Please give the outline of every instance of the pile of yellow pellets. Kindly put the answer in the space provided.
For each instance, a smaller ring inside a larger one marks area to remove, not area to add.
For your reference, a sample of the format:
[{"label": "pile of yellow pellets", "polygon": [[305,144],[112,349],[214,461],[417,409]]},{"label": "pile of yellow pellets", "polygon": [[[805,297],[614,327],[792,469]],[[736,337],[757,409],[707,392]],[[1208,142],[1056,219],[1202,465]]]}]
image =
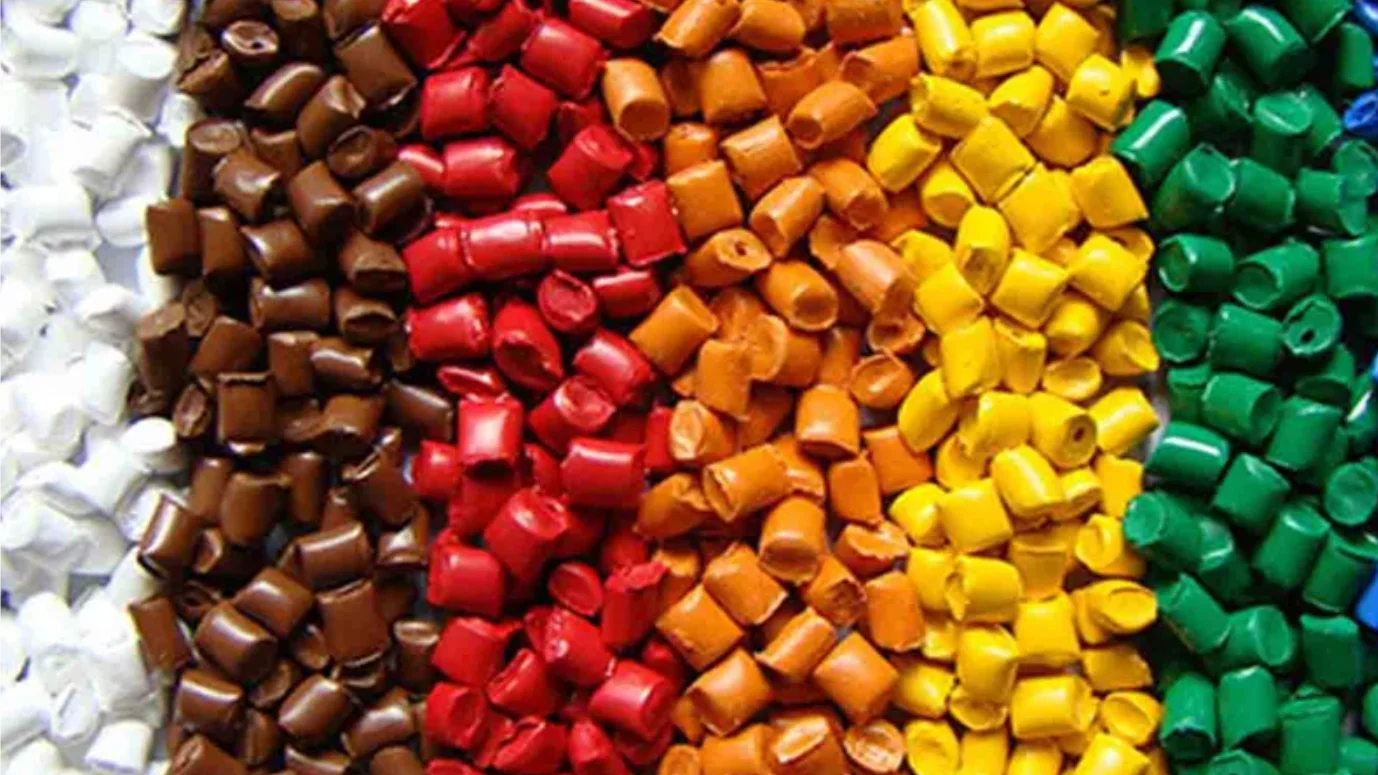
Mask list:
[{"label": "pile of yellow pellets", "polygon": [[1130,640],[1157,618],[1154,593],[1138,582],[1146,564],[1124,541],[1121,523],[1127,504],[1141,489],[1142,465],[1130,456],[1159,423],[1138,381],[1160,364],[1148,330],[1150,308],[1145,279],[1155,245],[1138,225],[1149,210],[1122,164],[1106,152],[1115,132],[1133,120],[1136,104],[1157,94],[1159,85],[1150,50],[1116,48],[1113,4],[1088,0],[910,0],[904,4],[925,65],[910,87],[910,111],[891,120],[868,150],[865,166],[891,194],[915,187],[927,226],[903,232],[892,243],[919,280],[913,307],[931,333],[922,355],[933,368],[916,383],[899,408],[898,427],[912,451],[934,453],[935,481],[908,488],[888,505],[888,515],[913,542],[906,571],[918,590],[926,625],[922,648],[897,660],[896,707],[912,717],[903,727],[908,763],[917,775],[976,773],[1111,775],[1167,772],[1164,758],[1153,747],[1161,715],[1148,664]]}]

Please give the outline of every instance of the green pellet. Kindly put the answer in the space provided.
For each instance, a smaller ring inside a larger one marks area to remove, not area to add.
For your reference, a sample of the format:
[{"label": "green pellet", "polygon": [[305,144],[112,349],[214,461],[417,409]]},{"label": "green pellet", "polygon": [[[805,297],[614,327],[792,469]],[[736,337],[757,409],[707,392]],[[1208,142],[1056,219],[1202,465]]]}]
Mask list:
[{"label": "green pellet", "polygon": [[1373,63],[1375,51],[1373,39],[1365,29],[1353,23],[1345,23],[1338,26],[1333,39],[1329,44],[1333,51],[1332,86],[1336,93],[1349,96],[1375,88],[1375,76]]},{"label": "green pellet", "polygon": [[1331,444],[1343,418],[1341,412],[1334,407],[1297,396],[1284,400],[1278,421],[1265,455],[1266,460],[1280,469],[1294,473],[1304,471],[1317,463],[1323,456],[1326,446]]},{"label": "green pellet", "polygon": [[1378,301],[1378,263],[1372,259],[1378,252],[1378,230],[1370,229],[1368,233],[1356,238],[1326,240],[1322,245],[1322,261],[1326,282],[1326,294],[1335,299],[1345,301]]},{"label": "green pellet", "polygon": [[1308,680],[1324,689],[1341,689],[1357,684],[1362,678],[1364,648],[1357,623],[1347,616],[1329,616],[1325,617],[1303,614],[1300,618],[1300,630],[1301,652]]},{"label": "green pellet", "polygon": [[1297,174],[1294,184],[1296,195],[1296,211],[1298,221],[1337,235],[1358,236],[1363,233],[1367,219],[1367,199],[1363,189],[1350,179],[1336,173],[1306,167]]},{"label": "green pellet", "polygon": [[1237,302],[1254,311],[1267,312],[1283,309],[1315,288],[1320,274],[1321,256],[1315,249],[1303,242],[1290,240],[1279,245],[1251,254],[1240,261],[1236,269],[1232,295]]},{"label": "green pellet", "polygon": [[1340,310],[1328,297],[1320,294],[1313,294],[1297,301],[1288,311],[1283,320],[1283,344],[1287,352],[1294,358],[1308,360],[1323,357],[1338,345],[1343,331],[1343,320]]},{"label": "green pellet", "polygon": [[1309,103],[1295,92],[1276,92],[1260,96],[1254,103],[1252,113],[1252,133],[1250,156],[1259,163],[1287,177],[1295,175],[1301,167],[1308,154],[1309,138],[1314,119]]},{"label": "green pellet", "polygon": [[1217,600],[1232,606],[1247,601],[1251,594],[1254,581],[1248,565],[1238,547],[1228,526],[1214,519],[1204,517],[1199,520],[1201,535],[1201,550],[1199,559],[1192,573]]},{"label": "green pellet", "polygon": [[1163,715],[1159,738],[1161,746],[1172,760],[1186,762],[1204,761],[1216,751],[1219,743],[1215,689],[1211,681],[1200,673],[1188,673],[1181,676],[1168,687],[1163,700]]},{"label": "green pellet", "polygon": [[1208,362],[1193,365],[1167,369],[1166,386],[1169,410],[1172,418],[1186,422],[1199,423],[1201,418],[1201,396],[1213,373]]},{"label": "green pellet", "polygon": [[1331,531],[1316,556],[1302,591],[1302,600],[1321,611],[1338,614],[1347,611],[1372,577],[1374,562],[1372,548],[1360,540]]},{"label": "green pellet", "polygon": [[1256,78],[1267,87],[1274,88],[1299,81],[1309,68],[1312,57],[1311,51],[1304,38],[1280,12],[1268,6],[1249,5],[1224,23],[1231,44]]},{"label": "green pellet", "polygon": [[1326,542],[1330,532],[1329,524],[1313,507],[1302,501],[1291,501],[1281,507],[1267,534],[1257,547],[1252,557],[1252,563],[1256,573],[1283,591],[1296,589],[1308,579],[1315,560]]},{"label": "green pellet", "polygon": [[1229,635],[1229,618],[1214,597],[1191,575],[1183,573],[1178,575],[1173,581],[1157,590],[1160,615],[1188,649],[1197,654],[1204,654],[1220,647]]},{"label": "green pellet", "polygon": [[[1356,364],[1352,350],[1342,344],[1331,349],[1324,357],[1313,362],[1298,364],[1299,375],[1294,383],[1294,391],[1297,395],[1348,410],[1351,406],[1351,386],[1354,380]],[[1365,375],[1364,388],[1369,385]]]},{"label": "green pellet", "polygon": [[1215,374],[1207,384],[1202,396],[1202,419],[1213,429],[1233,439],[1251,446],[1258,446],[1271,434],[1279,419],[1283,399],[1277,388],[1266,382],[1235,372],[1221,372]]},{"label": "green pellet", "polygon": [[1282,325],[1278,320],[1234,304],[1222,304],[1214,317],[1208,348],[1208,357],[1213,369],[1220,371],[1239,371],[1264,379],[1272,378],[1283,354]]},{"label": "green pellet", "polygon": [[1374,466],[1372,457],[1359,461],[1352,461],[1339,465],[1330,473],[1325,482],[1322,502],[1325,514],[1331,521],[1341,526],[1356,527],[1364,524],[1370,520],[1378,508],[1378,469]]},{"label": "green pellet", "polygon": [[1186,114],[1182,109],[1163,100],[1154,100],[1143,106],[1128,127],[1121,131],[1112,142],[1110,149],[1127,167],[1143,191],[1152,190],[1191,146],[1191,125]]},{"label": "green pellet", "polygon": [[1217,689],[1221,744],[1226,748],[1257,747],[1268,742],[1276,735],[1278,723],[1278,688],[1272,673],[1262,667],[1252,666],[1229,672],[1221,677]]},{"label": "green pellet", "polygon": [[1163,360],[1175,364],[1189,363],[1198,359],[1204,355],[1207,347],[1212,316],[1207,308],[1175,298],[1168,298],[1159,303],[1153,311],[1152,337],[1153,342]]},{"label": "green pellet", "polygon": [[1295,632],[1280,609],[1273,605],[1260,605],[1235,611],[1229,615],[1229,634],[1215,661],[1224,669],[1230,670],[1253,666],[1259,666],[1276,673],[1291,666],[1295,660],[1298,646]]},{"label": "green pellet", "polygon": [[1264,234],[1275,234],[1291,228],[1294,224],[1296,198],[1289,178],[1251,158],[1235,159],[1232,164],[1236,180],[1236,195],[1226,204],[1224,212],[1227,219],[1241,228],[1254,230]]},{"label": "green pellet", "polygon": [[1214,237],[1196,234],[1177,234],[1163,241],[1159,246],[1155,258],[1159,277],[1165,288],[1175,293],[1196,294],[1217,294],[1229,291],[1234,281],[1236,266],[1234,253],[1228,244]]},{"label": "green pellet", "polygon": [[1166,231],[1189,231],[1199,227],[1209,227],[1235,192],[1235,178],[1229,159],[1209,144],[1203,143],[1195,147],[1172,168],[1153,197],[1150,209],[1152,221],[1158,229]]},{"label": "green pellet", "polygon": [[1208,428],[1184,422],[1172,421],[1167,426],[1158,445],[1145,462],[1145,472],[1179,487],[1198,492],[1208,492],[1220,478],[1231,457],[1231,445],[1226,439]]},{"label": "green pellet", "polygon": [[1351,735],[1343,738],[1340,743],[1339,750],[1340,767],[1355,775],[1378,775],[1378,745],[1364,738]]},{"label": "green pellet", "polygon": [[1155,53],[1155,63],[1167,95],[1177,98],[1193,97],[1205,92],[1227,41],[1227,30],[1213,15],[1200,11],[1186,11],[1172,19]]},{"label": "green pellet", "polygon": [[1279,739],[1279,771],[1285,775],[1310,775],[1333,772],[1338,764],[1344,709],[1338,698],[1324,694],[1308,694],[1304,696],[1295,696],[1283,704],[1279,711],[1280,732]]},{"label": "green pellet", "polygon": [[1194,566],[1201,552],[1201,529],[1199,523],[1170,498],[1164,497],[1160,491],[1148,490],[1131,501],[1124,516],[1122,529],[1126,540],[1139,552],[1154,562],[1177,571],[1187,570]]},{"label": "green pellet", "polygon": [[1215,492],[1211,505],[1214,510],[1222,514],[1237,528],[1248,535],[1259,536],[1265,534],[1269,529],[1291,490],[1291,483],[1264,460],[1252,454],[1240,453],[1232,460]]}]

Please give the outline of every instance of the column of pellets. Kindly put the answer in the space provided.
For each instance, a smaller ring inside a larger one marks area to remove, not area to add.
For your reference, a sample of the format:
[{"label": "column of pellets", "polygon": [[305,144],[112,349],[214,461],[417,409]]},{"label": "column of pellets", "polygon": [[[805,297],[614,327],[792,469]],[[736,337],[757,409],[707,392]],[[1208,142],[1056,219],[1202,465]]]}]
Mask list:
[{"label": "column of pellets", "polygon": [[[1135,116],[1135,101],[1156,95],[1159,80],[1146,48],[1120,46],[1110,3],[1038,3],[1023,11],[990,11],[981,4],[928,0],[911,9],[930,70],[911,86],[911,113],[892,122],[873,145],[867,163],[878,176],[916,182],[932,234],[911,234],[897,245],[920,277],[914,306],[937,338],[933,366],[900,406],[899,427],[914,448],[935,450],[936,487],[904,493],[890,508],[916,544],[907,566],[929,614],[930,639],[919,659],[906,662],[896,704],[921,718],[905,728],[912,768],[919,772],[965,769],[1095,775],[1166,771],[1155,744],[1161,713],[1147,663],[1131,638],[1151,625],[1157,614],[1142,558],[1125,543],[1122,525],[1126,504],[1140,489],[1142,466],[1130,457],[1159,423],[1137,380],[1160,365],[1148,332],[1149,300],[1145,279],[1155,244],[1140,227],[1149,213],[1125,166],[1105,153],[1107,142]],[[941,237],[944,229],[956,229],[950,244]]]},{"label": "column of pellets", "polygon": [[1350,728],[1345,719],[1373,680],[1374,642],[1352,616],[1378,556],[1371,522],[1378,504],[1377,417],[1367,368],[1378,330],[1378,234],[1370,205],[1378,183],[1378,154],[1369,142],[1346,134],[1345,106],[1374,83],[1373,36],[1342,2],[1210,3],[1175,12],[1169,3],[1129,3],[1121,19],[1125,34],[1155,46],[1164,97],[1149,104],[1111,147],[1150,198],[1152,227],[1161,240],[1156,273],[1167,294],[1154,319],[1154,339],[1168,367],[1165,382],[1172,420],[1144,468],[1152,487],[1129,505],[1124,537],[1151,561],[1162,622],[1152,652],[1165,702],[1160,743],[1178,772],[1378,772],[1375,718]]},{"label": "column of pellets", "polygon": [[[410,145],[401,150],[442,200],[435,228],[402,251],[417,305],[407,313],[406,327],[411,353],[429,363],[458,404],[455,443],[424,441],[411,470],[421,496],[446,510],[446,524],[431,548],[427,601],[452,615],[441,631],[431,660],[441,679],[428,696],[423,733],[439,750],[427,773],[538,775],[571,770],[577,775],[629,773],[654,768],[671,742],[670,711],[685,682],[683,662],[651,631],[666,567],[630,526],[649,471],[664,470],[670,461],[661,441],[669,413],[649,411],[656,371],[624,335],[629,320],[642,317],[662,297],[660,265],[686,249],[665,182],[650,179],[660,164],[652,139],[664,133],[670,120],[652,68],[638,60],[608,54],[643,44],[654,30],[650,10],[631,2],[571,2],[566,18],[537,13],[516,0],[480,9],[460,26],[471,26],[465,45],[474,55],[459,67],[429,74],[421,87],[421,135],[430,145]],[[539,176],[550,192],[519,195]],[[615,125],[595,92],[601,81]]]},{"label": "column of pellets", "polygon": [[[668,450],[678,469],[651,488],[637,516],[636,531],[661,542],[658,554],[669,568],[656,628],[700,674],[674,712],[687,743],[670,749],[661,772],[893,772],[907,760],[914,772],[1120,772],[1162,766],[1140,750],[1153,744],[1159,714],[1146,663],[1127,640],[1157,617],[1153,594],[1138,582],[1144,563],[1125,543],[1119,521],[1139,487],[1140,466],[1126,456],[1158,425],[1153,409],[1130,380],[1156,370],[1144,280],[1153,243],[1136,225],[1149,213],[1122,164],[1102,153],[1109,135],[1132,119],[1134,100],[1156,92],[1156,75],[1146,49],[1116,50],[1111,8],[1084,3],[990,13],[987,4],[930,0],[901,8],[885,3],[688,2],[671,10],[657,37],[677,54],[661,70],[662,89],[678,119],[663,140],[667,180],[691,248],[673,288],[630,337],[680,394],[669,421]],[[913,109],[890,123],[868,151],[866,125],[884,102],[907,92]],[[890,702],[919,718],[901,730],[886,718]]]},{"label": "column of pellets", "polygon": [[415,127],[418,83],[411,70],[424,53],[404,36],[394,45],[379,4],[301,0],[267,3],[212,0],[180,41],[178,86],[198,101],[208,116],[187,129],[177,197],[148,207],[146,218],[153,271],[184,282],[181,297],[146,315],[138,324],[136,412],[167,415],[194,458],[186,501],[164,495],[139,546],[139,561],[162,581],[163,591],[130,607],[149,662],[175,678],[167,743],[175,775],[237,775],[272,772],[416,775],[424,771],[418,749],[422,697],[432,683],[429,655],[439,628],[411,615],[418,596],[414,576],[426,566],[431,517],[402,474],[404,438],[452,439],[453,409],[440,393],[421,386],[402,333],[400,308],[407,290],[405,265],[390,243],[425,228],[432,209],[419,174],[396,158],[396,141]]},{"label": "column of pellets", "polygon": [[[658,770],[667,775],[790,772],[897,772],[905,754],[900,730],[884,718],[898,675],[881,650],[916,648],[923,631],[914,587],[892,567],[908,548],[901,530],[882,519],[877,470],[891,492],[929,479],[930,463],[905,448],[893,423],[865,431],[870,457],[861,456],[860,403],[881,412],[895,406],[913,380],[903,357],[918,348],[925,329],[909,309],[912,284],[884,241],[923,221],[914,192],[889,197],[860,165],[868,123],[918,70],[918,51],[896,2],[804,4],[688,1],[669,11],[657,37],[674,55],[660,70],[661,88],[677,120],[662,140],[667,179],[681,227],[692,244],[671,292],[629,336],[681,397],[667,414],[668,471],[644,497],[634,529],[659,543],[656,555],[667,567],[655,628],[698,675],[672,714],[682,742],[669,749]],[[828,261],[809,261],[803,239],[812,228]],[[848,260],[837,255],[863,232],[872,240],[857,241]],[[844,515],[830,532],[827,508]],[[858,365],[863,348],[875,352]]]}]

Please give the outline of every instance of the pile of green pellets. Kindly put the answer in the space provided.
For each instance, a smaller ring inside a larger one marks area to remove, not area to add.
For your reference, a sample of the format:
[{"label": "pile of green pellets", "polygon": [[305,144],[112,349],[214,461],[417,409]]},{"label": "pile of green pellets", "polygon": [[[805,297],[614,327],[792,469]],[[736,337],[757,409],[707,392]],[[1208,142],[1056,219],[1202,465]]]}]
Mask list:
[{"label": "pile of green pellets", "polygon": [[1374,576],[1378,545],[1372,522],[1378,505],[1378,409],[1367,367],[1378,339],[1378,152],[1366,141],[1346,135],[1342,113],[1357,96],[1374,88],[1374,39],[1352,16],[1352,0],[1279,0],[1266,4],[1220,0],[1124,0],[1118,20],[1121,37],[1153,48],[1163,90],[1115,141],[1111,151],[1131,170],[1151,207],[1151,227],[1158,244],[1155,272],[1164,292],[1153,321],[1154,342],[1168,368],[1164,377],[1171,418],[1145,465],[1146,489],[1127,509],[1124,536],[1149,561],[1161,619],[1146,643],[1164,701],[1160,744],[1178,774],[1378,775],[1378,691],[1363,714],[1365,691],[1378,680],[1378,651],[1371,626],[1355,615],[1356,602]]}]

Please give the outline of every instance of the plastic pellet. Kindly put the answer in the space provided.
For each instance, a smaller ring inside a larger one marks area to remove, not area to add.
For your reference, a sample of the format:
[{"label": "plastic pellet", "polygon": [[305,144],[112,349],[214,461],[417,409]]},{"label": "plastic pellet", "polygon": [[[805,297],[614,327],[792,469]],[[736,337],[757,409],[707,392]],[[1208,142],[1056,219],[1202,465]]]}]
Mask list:
[{"label": "plastic pellet", "polygon": [[1166,752],[1175,760],[1187,762],[1203,761],[1216,749],[1219,734],[1216,690],[1209,679],[1197,673],[1188,673],[1177,678],[1166,690],[1163,703],[1164,712],[1160,742]]},{"label": "plastic pellet", "polygon": [[1220,677],[1217,689],[1221,743],[1226,748],[1253,747],[1272,738],[1278,728],[1278,689],[1273,674],[1261,667],[1249,667],[1226,673]]},{"label": "plastic pellet", "polygon": [[1145,463],[1147,472],[1190,490],[1204,491],[1214,486],[1224,472],[1232,452],[1229,442],[1221,436],[1204,427],[1184,422],[1172,422],[1167,427],[1157,447]]},{"label": "plastic pellet", "polygon": [[1302,773],[1315,770],[1332,771],[1338,763],[1343,707],[1338,699],[1330,695],[1302,696],[1300,692],[1279,707],[1279,722],[1280,726],[1278,771],[1282,773]]},{"label": "plastic pellet", "polygon": [[1159,607],[1164,620],[1191,650],[1199,654],[1210,652],[1224,643],[1230,631],[1228,616],[1213,596],[1188,574],[1179,574],[1176,579],[1158,589]]}]

